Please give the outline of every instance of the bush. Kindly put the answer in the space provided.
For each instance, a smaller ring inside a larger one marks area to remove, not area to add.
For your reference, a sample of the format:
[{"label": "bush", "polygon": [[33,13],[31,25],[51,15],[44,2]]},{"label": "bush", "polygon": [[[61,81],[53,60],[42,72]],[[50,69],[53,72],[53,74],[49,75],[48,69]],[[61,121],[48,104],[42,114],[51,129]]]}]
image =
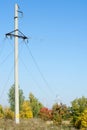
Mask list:
[{"label": "bush", "polygon": [[9,108],[5,108],[4,111],[4,118],[7,119],[14,119],[14,112]]},{"label": "bush", "polygon": [[41,108],[39,113],[39,117],[42,119],[46,121],[48,120],[52,120],[53,116],[52,115],[52,110],[48,110],[50,109],[43,107],[45,108]]},{"label": "bush", "polygon": [[21,107],[21,109],[22,109],[20,113],[20,117],[24,119],[32,118],[33,116],[33,115],[30,105],[29,101],[24,101],[24,102]]},{"label": "bush", "polygon": [[3,118],[4,116],[4,114],[2,106],[0,104],[0,118]]}]

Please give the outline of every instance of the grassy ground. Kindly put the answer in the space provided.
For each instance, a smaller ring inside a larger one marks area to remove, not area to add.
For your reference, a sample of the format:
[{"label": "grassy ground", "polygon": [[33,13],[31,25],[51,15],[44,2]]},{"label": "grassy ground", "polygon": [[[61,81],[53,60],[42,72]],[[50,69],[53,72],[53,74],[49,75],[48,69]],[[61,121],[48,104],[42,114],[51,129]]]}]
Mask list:
[{"label": "grassy ground", "polygon": [[49,130],[53,129],[54,130],[51,125],[49,129],[48,126],[44,123],[46,122],[44,122],[39,119],[30,119],[28,120],[22,120],[21,119],[20,124],[16,125],[14,121],[10,120],[0,120],[0,130]]},{"label": "grassy ground", "polygon": [[48,124],[47,126],[45,122],[39,119],[35,119],[23,120],[20,121],[20,124],[16,125],[14,121],[10,120],[6,120],[2,119],[1,121],[0,119],[0,130],[70,130],[70,128],[65,128],[59,127],[52,125],[48,126]]}]

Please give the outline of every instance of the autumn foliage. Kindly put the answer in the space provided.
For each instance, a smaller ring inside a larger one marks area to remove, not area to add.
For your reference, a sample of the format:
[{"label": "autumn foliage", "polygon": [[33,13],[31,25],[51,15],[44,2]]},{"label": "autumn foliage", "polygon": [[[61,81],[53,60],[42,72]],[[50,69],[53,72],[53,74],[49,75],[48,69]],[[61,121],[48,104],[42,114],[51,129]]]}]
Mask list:
[{"label": "autumn foliage", "polygon": [[9,108],[5,108],[4,111],[4,118],[7,119],[14,119],[14,112]]},{"label": "autumn foliage", "polygon": [[[87,127],[87,97],[86,99],[83,95],[81,98],[77,98],[71,102],[71,106],[69,107],[68,107],[64,104],[60,103],[60,104],[57,103],[53,104],[52,108],[50,109],[46,107],[44,107],[42,103],[31,93],[29,95],[29,99],[27,100],[25,100],[22,89],[21,91],[20,89],[19,97],[20,101],[19,99],[20,114],[19,115],[21,119],[26,119],[33,118],[37,119],[38,117],[45,121],[51,121],[56,125],[66,125],[63,123],[67,123],[68,121],[68,125],[69,125],[82,130],[83,129],[85,130]],[[14,95],[15,91],[14,90],[14,86],[12,86],[10,90],[8,95],[9,99],[10,107],[3,108],[0,104],[0,119],[14,119],[15,104]]]},{"label": "autumn foliage", "polygon": [[71,111],[72,119],[73,126],[74,126],[79,129],[82,128],[87,128],[87,98],[83,97],[79,98],[76,98],[76,99],[72,101]]},{"label": "autumn foliage", "polygon": [[29,101],[24,101],[21,107],[22,109],[20,112],[20,116],[22,119],[26,119],[34,117],[33,116],[33,115]]},{"label": "autumn foliage", "polygon": [[40,109],[39,116],[40,118],[46,121],[47,120],[52,120],[53,116],[52,114],[52,110],[49,109],[45,107],[44,107]]}]

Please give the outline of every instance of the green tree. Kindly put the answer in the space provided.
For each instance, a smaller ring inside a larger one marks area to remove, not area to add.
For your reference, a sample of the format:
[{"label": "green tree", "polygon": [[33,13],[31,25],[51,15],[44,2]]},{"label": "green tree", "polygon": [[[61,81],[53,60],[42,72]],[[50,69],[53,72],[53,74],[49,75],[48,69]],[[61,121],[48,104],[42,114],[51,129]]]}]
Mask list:
[{"label": "green tree", "polygon": [[[15,109],[15,86],[13,84],[9,90],[8,97],[8,98],[10,105],[11,110],[14,111]],[[21,111],[21,106],[24,101],[25,97],[24,97],[22,89],[19,89],[19,108]]]},{"label": "green tree", "polygon": [[31,92],[29,95],[29,97],[30,105],[32,109],[33,115],[35,117],[37,117],[40,111],[40,110],[43,106],[38,100]]},{"label": "green tree", "polygon": [[0,118],[3,118],[4,117],[4,113],[2,105],[0,105]]},{"label": "green tree", "polygon": [[[83,95],[81,98],[77,98],[71,102],[71,108],[70,109],[72,117],[72,122],[75,127],[76,125],[76,123],[78,119],[84,111],[86,108],[87,110],[87,97],[86,99]],[[78,122],[80,125],[80,120]]]}]

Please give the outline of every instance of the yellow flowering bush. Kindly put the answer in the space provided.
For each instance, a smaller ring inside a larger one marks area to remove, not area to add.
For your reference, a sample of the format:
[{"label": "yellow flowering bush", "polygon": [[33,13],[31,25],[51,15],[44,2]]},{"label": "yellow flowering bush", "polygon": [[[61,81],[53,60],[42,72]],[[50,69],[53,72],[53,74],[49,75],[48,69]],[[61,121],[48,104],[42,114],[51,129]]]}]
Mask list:
[{"label": "yellow flowering bush", "polygon": [[20,117],[24,119],[25,118],[26,119],[34,117],[33,116],[33,115],[30,105],[29,101],[24,101],[21,107],[22,110],[20,112]]},{"label": "yellow flowering bush", "polygon": [[9,108],[5,108],[4,111],[4,118],[9,119],[14,119],[14,112]]}]

